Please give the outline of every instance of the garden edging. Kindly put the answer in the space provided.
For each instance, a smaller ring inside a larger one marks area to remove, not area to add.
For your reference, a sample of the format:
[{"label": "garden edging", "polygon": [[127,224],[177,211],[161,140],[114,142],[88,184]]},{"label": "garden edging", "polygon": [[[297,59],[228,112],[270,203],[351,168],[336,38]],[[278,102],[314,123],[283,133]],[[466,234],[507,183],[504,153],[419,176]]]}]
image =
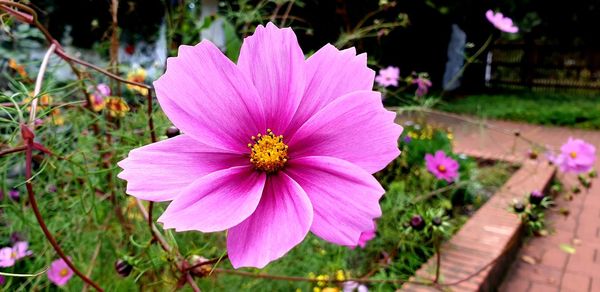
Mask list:
[{"label": "garden edging", "polygon": [[[480,208],[452,238],[441,247],[441,264],[439,282],[440,286],[446,284],[457,283],[451,286],[454,291],[491,291],[498,287],[507,269],[513,260],[520,245],[524,234],[521,222],[516,215],[508,211],[509,206],[514,198],[520,198],[534,190],[544,190],[548,186],[555,174],[555,167],[539,161],[526,161],[490,200]],[[411,280],[424,281],[431,281],[435,278],[436,262],[436,254],[420,268]],[[403,291],[438,291],[439,289],[435,287],[406,283],[403,287]],[[477,157],[479,153],[463,153]],[[481,272],[469,278],[469,277],[481,270]]]}]

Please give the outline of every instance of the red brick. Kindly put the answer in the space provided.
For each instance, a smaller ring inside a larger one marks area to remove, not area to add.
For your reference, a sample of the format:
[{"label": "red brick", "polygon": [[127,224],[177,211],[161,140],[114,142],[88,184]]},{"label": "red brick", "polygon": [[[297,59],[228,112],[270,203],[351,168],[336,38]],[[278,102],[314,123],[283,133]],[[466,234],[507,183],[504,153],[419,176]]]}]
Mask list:
[{"label": "red brick", "polygon": [[529,287],[531,286],[531,282],[526,279],[511,279],[509,278],[499,289],[499,291],[504,292],[504,291],[509,292],[523,292],[528,291]]},{"label": "red brick", "polygon": [[538,283],[532,283],[532,284],[529,289],[528,292],[557,292],[560,290],[556,287],[554,287],[549,285]]},{"label": "red brick", "polygon": [[574,273],[566,272],[562,279],[561,291],[572,291],[576,292],[583,291],[588,291],[590,286],[591,278],[589,277]]},{"label": "red brick", "polygon": [[568,254],[561,250],[558,247],[553,249],[548,249],[544,254],[540,263],[541,265],[555,268],[560,269],[561,269],[566,266],[568,258]]}]

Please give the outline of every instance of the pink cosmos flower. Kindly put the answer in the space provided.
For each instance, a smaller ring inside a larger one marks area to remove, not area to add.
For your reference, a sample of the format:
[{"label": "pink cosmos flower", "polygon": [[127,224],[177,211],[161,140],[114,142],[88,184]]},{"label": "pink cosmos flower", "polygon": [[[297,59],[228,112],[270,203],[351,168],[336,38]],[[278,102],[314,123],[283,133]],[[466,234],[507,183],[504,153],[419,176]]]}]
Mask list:
[{"label": "pink cosmos flower", "polygon": [[417,89],[415,93],[416,96],[420,97],[426,94],[427,94],[429,87],[433,86],[432,85],[432,82],[426,78],[419,76],[419,77],[413,80],[412,82],[413,84],[417,84]]},{"label": "pink cosmos flower", "polygon": [[574,139],[569,137],[568,141],[561,146],[559,155],[555,155],[552,153],[547,154],[549,160],[559,167],[560,171],[568,173],[571,172],[576,174],[588,172],[593,168],[596,158],[595,154],[596,150],[595,146],[580,139]]},{"label": "pink cosmos flower", "polygon": [[32,254],[32,252],[28,250],[28,242],[22,241],[16,243],[11,247],[5,247],[0,250],[0,267],[10,267],[14,265],[16,261]]},{"label": "pink cosmos flower", "polygon": [[519,31],[518,27],[514,25],[512,19],[511,19],[507,17],[503,16],[503,14],[499,12],[496,13],[489,9],[486,13],[486,17],[490,23],[491,23],[498,29],[504,32],[511,33],[516,33]]},{"label": "pink cosmos flower", "polygon": [[400,69],[398,67],[388,66],[387,68],[379,70],[379,74],[375,79],[375,80],[379,85],[383,87],[394,86],[398,86],[398,82],[400,73]]},{"label": "pink cosmos flower", "polygon": [[379,93],[372,91],[374,72],[367,67],[365,54],[356,55],[354,48],[340,51],[328,44],[306,60],[291,29],[280,29],[270,23],[265,27],[259,25],[254,34],[244,40],[237,64],[231,63],[214,44],[205,40],[195,46],[181,46],[177,57],[168,59],[166,73],[154,83],[160,105],[174,125],[182,131],[181,135],[133,150],[119,165],[123,170],[118,176],[127,181],[127,193],[140,199],[171,202],[158,221],[177,231],[215,232],[227,230],[227,247],[230,261],[235,268],[247,266],[262,267],[285,254],[304,239],[309,230],[324,240],[340,245],[357,246],[361,233],[374,229],[373,219],[381,215],[379,200],[385,191],[371,174],[383,168],[400,154],[397,142],[403,128],[394,123],[395,114],[384,109]]},{"label": "pink cosmos flower", "polygon": [[58,286],[65,286],[74,274],[70,267],[66,263],[63,259],[59,259],[52,262],[47,272],[47,276],[49,280],[53,283]]},{"label": "pink cosmos flower", "polygon": [[459,165],[457,161],[447,156],[442,150],[438,150],[435,155],[427,154],[425,156],[426,166],[427,170],[433,174],[437,178],[446,180],[447,182],[451,182],[455,180],[458,176],[458,171]]},{"label": "pink cosmos flower", "polygon": [[370,290],[368,290],[367,286],[364,285],[354,281],[347,281],[343,283],[343,292],[367,292]]}]

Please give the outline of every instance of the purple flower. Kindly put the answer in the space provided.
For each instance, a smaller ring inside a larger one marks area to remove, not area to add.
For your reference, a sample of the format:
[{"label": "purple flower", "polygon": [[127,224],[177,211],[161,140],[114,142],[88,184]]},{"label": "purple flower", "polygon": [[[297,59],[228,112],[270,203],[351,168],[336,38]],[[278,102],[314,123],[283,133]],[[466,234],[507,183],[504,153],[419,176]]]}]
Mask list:
[{"label": "purple flower", "polygon": [[513,23],[513,22],[510,18],[503,16],[503,14],[499,12],[496,13],[489,9],[486,13],[486,17],[490,23],[491,23],[498,29],[504,32],[511,33],[516,33],[520,30]]},{"label": "purple flower", "polygon": [[10,267],[14,265],[16,261],[27,256],[32,254],[32,252],[28,250],[28,242],[20,241],[22,242],[17,242],[11,247],[5,247],[0,250],[0,267]]},{"label": "purple flower", "polygon": [[11,189],[9,192],[9,196],[12,200],[17,201],[19,201],[20,197],[20,192],[16,189]]},{"label": "purple flower", "polygon": [[412,83],[417,85],[417,89],[415,93],[415,95],[420,97],[428,93],[428,89],[432,86],[432,82],[426,78],[420,76],[415,79],[413,79]]},{"label": "purple flower", "polygon": [[593,168],[596,158],[595,154],[596,150],[595,146],[580,139],[574,139],[570,137],[566,143],[561,146],[559,155],[555,155],[552,153],[547,154],[548,158],[553,164],[557,165],[562,172],[569,173],[569,172],[578,174],[588,172]]},{"label": "purple flower", "polygon": [[0,286],[3,286],[6,282],[5,278],[3,277],[5,276],[0,275]]},{"label": "purple flower", "polygon": [[438,150],[434,155],[426,154],[425,158],[427,170],[433,174],[437,178],[446,180],[447,182],[451,182],[455,180],[458,176],[458,171],[459,165],[457,161],[449,157],[442,151]]},{"label": "purple flower", "polygon": [[403,137],[403,142],[407,144],[411,142],[412,140],[413,139],[409,136],[407,135]]},{"label": "purple flower", "polygon": [[388,66],[387,68],[379,70],[379,74],[375,79],[375,80],[378,84],[379,85],[383,87],[394,86],[398,86],[398,82],[400,74],[400,70],[398,67]]},{"label": "purple flower", "polygon": [[183,134],[133,150],[119,165],[124,170],[118,176],[127,181],[127,193],[141,199],[153,201],[172,201],[158,220],[167,228],[183,231],[217,232],[227,230],[227,249],[233,267],[262,267],[285,254],[304,239],[309,230],[323,239],[343,246],[356,246],[363,231],[375,229],[373,220],[381,215],[379,199],[385,191],[371,174],[380,170],[399,155],[397,141],[403,128],[394,123],[395,114],[384,109],[379,93],[372,91],[374,72],[368,68],[365,54],[356,55],[354,48],[341,51],[327,44],[306,60],[291,28],[281,29],[270,23],[266,27],[258,26],[254,34],[244,39],[237,65],[228,60],[214,44],[206,40],[195,46],[181,46],[177,57],[168,59],[166,73],[154,83],[159,103],[171,121]]},{"label": "purple flower", "polygon": [[63,259],[59,259],[52,262],[47,272],[47,276],[49,280],[53,283],[58,286],[65,286],[70,279],[73,275],[73,272]]}]

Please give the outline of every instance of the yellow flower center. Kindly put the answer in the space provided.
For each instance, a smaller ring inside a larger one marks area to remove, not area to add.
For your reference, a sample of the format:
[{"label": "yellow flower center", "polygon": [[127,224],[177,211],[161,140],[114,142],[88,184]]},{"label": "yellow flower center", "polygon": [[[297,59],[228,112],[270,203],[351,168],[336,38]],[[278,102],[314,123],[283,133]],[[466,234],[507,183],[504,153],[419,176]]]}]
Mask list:
[{"label": "yellow flower center", "polygon": [[570,157],[572,158],[576,158],[577,157],[577,153],[574,151],[572,152],[570,152]]},{"label": "yellow flower center", "polygon": [[446,171],[446,167],[443,165],[438,165],[437,169],[441,172],[445,172]]},{"label": "yellow flower center", "polygon": [[11,258],[14,259],[18,258],[17,257],[17,254],[14,250],[11,254]]},{"label": "yellow flower center", "polygon": [[283,141],[283,135],[276,136],[270,129],[267,129],[267,134],[265,135],[260,134],[251,137],[253,143],[249,143],[248,146],[251,150],[250,161],[257,170],[263,171],[269,173],[273,173],[284,167],[288,160],[288,146]]},{"label": "yellow flower center", "polygon": [[63,277],[67,276],[68,272],[69,272],[67,268],[64,268],[60,270],[59,274],[62,278]]}]

